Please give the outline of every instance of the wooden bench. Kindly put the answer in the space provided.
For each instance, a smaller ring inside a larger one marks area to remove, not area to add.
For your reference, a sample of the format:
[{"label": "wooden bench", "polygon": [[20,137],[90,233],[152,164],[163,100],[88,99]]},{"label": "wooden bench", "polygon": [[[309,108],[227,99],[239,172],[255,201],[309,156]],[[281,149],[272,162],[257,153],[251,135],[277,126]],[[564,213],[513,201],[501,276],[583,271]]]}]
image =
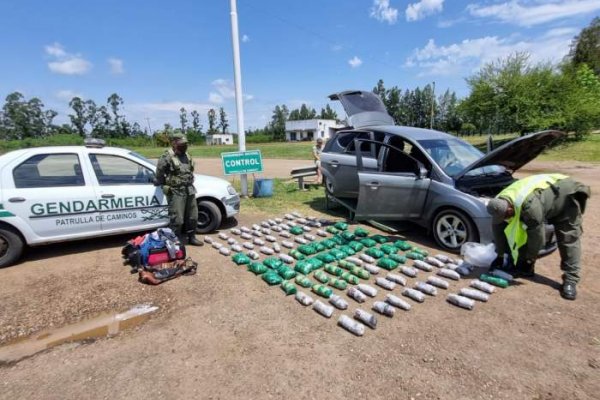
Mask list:
[{"label": "wooden bench", "polygon": [[314,166],[302,167],[296,168],[291,171],[291,177],[298,180],[299,190],[305,190],[305,185],[304,178],[310,176],[317,176],[317,165],[312,165]]}]

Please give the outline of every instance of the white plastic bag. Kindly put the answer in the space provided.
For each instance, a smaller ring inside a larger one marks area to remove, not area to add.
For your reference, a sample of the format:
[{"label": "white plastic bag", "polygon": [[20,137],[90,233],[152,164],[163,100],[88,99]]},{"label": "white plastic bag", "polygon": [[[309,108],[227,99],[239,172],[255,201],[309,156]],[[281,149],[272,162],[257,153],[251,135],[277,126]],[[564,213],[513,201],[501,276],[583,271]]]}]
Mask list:
[{"label": "white plastic bag", "polygon": [[490,267],[491,264],[497,256],[495,249],[495,245],[492,243],[485,245],[480,243],[470,242],[465,242],[461,247],[461,254],[466,262],[474,266],[481,267],[485,268]]}]

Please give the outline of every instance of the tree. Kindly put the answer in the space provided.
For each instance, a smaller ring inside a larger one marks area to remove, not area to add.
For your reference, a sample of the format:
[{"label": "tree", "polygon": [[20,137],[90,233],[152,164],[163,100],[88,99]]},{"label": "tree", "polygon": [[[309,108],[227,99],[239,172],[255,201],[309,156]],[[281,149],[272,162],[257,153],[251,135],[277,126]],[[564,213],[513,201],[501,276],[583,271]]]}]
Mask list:
[{"label": "tree", "polygon": [[86,136],[85,128],[87,121],[86,109],[84,101],[80,97],[76,96],[77,97],[73,97],[69,103],[69,105],[73,110],[74,114],[68,114],[71,122],[77,132],[82,138]]},{"label": "tree", "polygon": [[113,131],[111,136],[116,137],[123,137],[127,135],[126,128],[124,124],[122,124],[122,117],[119,113],[119,107],[123,104],[123,100],[118,94],[114,93],[107,98],[107,103],[110,107],[111,111],[113,115]]},{"label": "tree", "polygon": [[183,107],[181,107],[180,112],[180,124],[182,132],[186,132],[187,128],[187,123],[188,121],[186,109]]},{"label": "tree", "polygon": [[283,141],[285,138],[285,124],[288,119],[289,115],[289,111],[286,105],[281,106],[277,105],[273,111],[271,122],[269,126],[269,130],[274,140]]},{"label": "tree", "polygon": [[595,17],[592,21],[589,26],[583,29],[578,36],[573,39],[568,57],[576,67],[582,64],[587,64],[592,69],[596,76],[600,76],[600,17]]},{"label": "tree", "polygon": [[336,112],[327,104],[326,107],[321,109],[320,116],[321,119],[325,119],[336,120],[337,122],[338,117]]},{"label": "tree", "polygon": [[219,112],[219,124],[218,124],[220,131],[224,134],[226,133],[229,126],[229,125],[226,113],[223,107],[220,107]]},{"label": "tree", "polygon": [[207,114],[208,118],[208,134],[214,134],[216,131],[216,112],[213,108],[209,109]]},{"label": "tree", "polygon": [[199,113],[195,110],[194,109],[191,113],[192,121],[192,128],[195,133],[199,135],[201,135],[202,131],[202,126],[200,122],[200,117]]}]

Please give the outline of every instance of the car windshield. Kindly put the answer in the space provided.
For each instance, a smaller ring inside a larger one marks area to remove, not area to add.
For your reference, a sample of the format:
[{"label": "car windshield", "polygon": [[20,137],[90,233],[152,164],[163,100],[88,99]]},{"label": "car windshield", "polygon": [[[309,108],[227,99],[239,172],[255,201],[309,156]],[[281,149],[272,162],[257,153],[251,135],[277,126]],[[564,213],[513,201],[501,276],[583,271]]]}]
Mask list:
[{"label": "car windshield", "polygon": [[[473,146],[458,139],[431,139],[429,140],[420,140],[419,143],[431,157],[444,171],[448,175],[452,177],[464,170],[465,168],[481,158],[484,154]],[[465,176],[478,176],[484,174],[500,174],[506,171],[504,168],[496,165],[486,166],[469,171]]]}]

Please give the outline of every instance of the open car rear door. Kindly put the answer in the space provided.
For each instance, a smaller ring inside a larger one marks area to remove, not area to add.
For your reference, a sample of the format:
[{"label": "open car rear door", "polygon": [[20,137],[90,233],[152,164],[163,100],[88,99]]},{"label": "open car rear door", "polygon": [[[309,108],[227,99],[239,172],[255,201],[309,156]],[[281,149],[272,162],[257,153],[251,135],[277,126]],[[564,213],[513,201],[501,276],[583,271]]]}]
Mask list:
[{"label": "open car rear door", "polygon": [[[364,168],[361,151],[357,151],[357,159],[359,186],[359,193],[355,216],[359,220],[371,219],[386,220],[395,220],[416,219],[421,216],[427,196],[431,180],[427,176],[427,172],[420,162],[397,148],[383,143],[376,143],[385,147],[389,151],[381,152],[380,163],[378,171],[369,171]],[[354,144],[357,149],[365,143],[374,142],[369,140],[357,139]]]}]

